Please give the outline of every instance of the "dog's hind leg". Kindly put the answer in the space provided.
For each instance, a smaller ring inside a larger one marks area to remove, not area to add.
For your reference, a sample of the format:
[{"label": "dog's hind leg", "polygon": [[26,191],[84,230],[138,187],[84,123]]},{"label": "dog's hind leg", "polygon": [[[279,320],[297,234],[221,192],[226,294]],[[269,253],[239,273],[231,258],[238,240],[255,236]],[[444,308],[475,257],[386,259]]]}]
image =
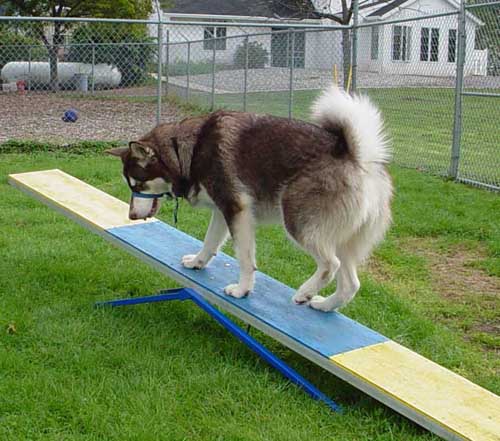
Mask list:
[{"label": "dog's hind leg", "polygon": [[227,239],[229,232],[225,219],[221,211],[215,208],[212,213],[211,219],[202,248],[197,255],[187,255],[183,256],[182,261],[183,266],[187,268],[198,269],[204,268],[215,255]]},{"label": "dog's hind leg", "polygon": [[313,251],[302,245],[304,249],[311,253],[315,259],[317,266],[315,273],[303,284],[300,287],[295,294],[292,299],[297,304],[301,304],[306,303],[318,293],[323,288],[331,282],[340,265],[339,259],[333,254],[328,257],[315,255]]},{"label": "dog's hind leg", "polygon": [[341,260],[341,266],[338,273],[337,282],[337,288],[335,293],[326,298],[319,296],[315,296],[309,304],[312,308],[327,311],[335,310],[344,307],[353,299],[360,287],[360,284],[357,273],[357,266],[368,256],[375,245],[382,237],[389,223],[389,214],[385,212],[371,222],[364,225],[346,242],[339,247],[339,257]]},{"label": "dog's hind leg", "polygon": [[[332,281],[341,263],[336,255],[336,247],[331,234],[325,231],[330,229],[322,215],[322,208],[310,204],[314,199],[311,194],[292,186],[283,194],[282,201],[283,218],[286,229],[289,235],[298,245],[312,256],[317,264],[317,268],[313,275],[297,290],[292,300],[297,304],[306,303],[322,289]],[[320,206],[323,201],[317,201]],[[305,188],[311,187],[305,184]]]},{"label": "dog's hind leg", "polygon": [[337,287],[335,293],[327,297],[315,296],[310,301],[309,306],[315,309],[321,310],[326,312],[338,309],[344,306],[351,301],[359,289],[360,283],[357,274],[356,265],[354,259],[350,256],[341,255],[342,261],[340,268],[337,275]]}]

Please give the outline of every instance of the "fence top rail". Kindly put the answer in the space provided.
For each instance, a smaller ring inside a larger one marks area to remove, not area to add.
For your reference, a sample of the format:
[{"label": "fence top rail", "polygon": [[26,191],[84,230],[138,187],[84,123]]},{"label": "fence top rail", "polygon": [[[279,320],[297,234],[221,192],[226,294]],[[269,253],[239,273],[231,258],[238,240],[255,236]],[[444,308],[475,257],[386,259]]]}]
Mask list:
[{"label": "fence top rail", "polygon": [[104,23],[140,24],[160,24],[161,22],[156,19],[129,19],[107,18],[79,17],[47,17],[25,16],[0,16],[0,23],[4,21],[31,22],[62,22],[73,23],[77,22]]},{"label": "fence top rail", "polygon": [[198,20],[182,21],[163,20],[153,19],[126,19],[104,18],[80,17],[46,17],[24,16],[0,16],[0,22],[5,21],[30,22],[49,22],[76,23],[80,22],[99,23],[147,24],[153,25],[190,26],[194,25],[201,26],[213,26],[219,24],[224,25],[224,27],[252,27],[256,28],[263,27],[309,29],[338,29],[351,28],[351,25],[333,25],[325,23],[320,24],[310,23],[294,23],[272,22],[263,23],[249,22],[234,22],[196,21]]},{"label": "fence top rail", "polygon": [[334,25],[325,23],[321,24],[307,23],[295,23],[273,22],[233,22],[209,21],[183,20],[181,21],[162,21],[162,24],[178,27],[187,26],[211,26],[232,27],[241,28],[245,27],[256,28],[267,28],[271,27],[273,28],[296,29],[327,29],[331,30],[340,29],[350,29],[352,25],[340,25],[336,24]]},{"label": "fence top rail", "polygon": [[[241,21],[236,22],[226,21],[210,21],[209,19],[218,20],[222,17],[227,21],[229,16],[190,15],[190,18],[195,17],[206,18],[209,20],[204,21],[192,20],[172,20],[169,18],[177,18],[178,14],[164,14],[168,19],[129,19],[107,18],[77,17],[63,17],[59,18],[53,17],[13,16],[0,16],[0,23],[5,21],[24,22],[53,22],[72,23],[85,22],[92,23],[143,24],[156,25],[160,24],[174,27],[191,26],[213,26],[220,25],[225,27],[248,28],[264,28],[268,27],[288,29],[321,30],[333,30],[352,29],[352,24],[344,25],[323,23],[319,24],[311,23],[295,23],[275,21],[261,21],[257,22]],[[390,20],[380,21],[372,19],[365,23],[358,24],[357,27],[361,28],[416,21],[427,19],[458,15],[458,10],[456,11],[446,12],[435,14],[426,14],[421,16]],[[466,9],[486,8],[500,5],[500,1],[494,1],[492,2],[466,5]]]},{"label": "fence top rail", "polygon": [[[287,34],[291,32],[299,33],[304,32],[326,32],[339,29],[326,28],[328,29],[305,29],[301,30],[287,29],[269,32],[245,33],[240,34],[221,37],[204,38],[195,40],[179,41],[170,41],[164,44],[169,45],[183,45],[188,44],[202,43],[208,41],[219,40],[242,39],[249,37],[269,36],[279,34]],[[350,29],[350,27],[344,27],[340,29]]]}]

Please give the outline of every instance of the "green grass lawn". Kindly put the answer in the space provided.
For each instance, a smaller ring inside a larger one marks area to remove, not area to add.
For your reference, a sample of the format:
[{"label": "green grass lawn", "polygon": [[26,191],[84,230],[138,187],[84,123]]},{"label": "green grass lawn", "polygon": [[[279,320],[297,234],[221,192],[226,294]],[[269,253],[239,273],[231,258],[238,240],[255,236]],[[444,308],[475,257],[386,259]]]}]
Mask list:
[{"label": "green grass lawn", "polygon": [[[91,307],[95,301],[133,295],[147,295],[174,283],[70,220],[7,185],[7,173],[59,168],[126,201],[129,193],[120,176],[120,164],[96,151],[84,154],[77,152],[0,153],[0,432],[1,441],[66,440],[146,441],[153,440],[353,440],[433,440],[434,436],[258,332],[253,332],[263,343],[346,408],[344,415],[336,415],[289,383],[190,303],[154,304],[114,310],[96,310]],[[500,278],[500,234],[498,220],[500,201],[496,195],[409,170],[392,167],[396,188],[393,228],[361,275],[362,289],[344,313],[496,393],[500,393],[499,296],[491,288]],[[313,261],[291,245],[278,227],[265,227],[258,232],[258,268],[296,288],[313,270]],[[202,239],[210,214],[205,211],[193,211],[184,202],[180,207],[179,228]],[[159,217],[168,222],[172,220],[172,205],[164,206]],[[453,284],[464,276],[470,270],[475,283]],[[449,256],[471,257],[462,267]],[[435,270],[445,263],[446,274]]]},{"label": "green grass lawn", "polygon": [[[380,107],[393,142],[395,162],[402,166],[427,170],[440,175],[447,175],[450,162],[453,125],[454,89],[437,89],[399,88],[397,89],[362,89],[361,93],[367,93]],[[497,122],[498,116],[498,98],[468,97],[463,100],[463,122],[462,157],[459,170],[460,176],[500,187],[500,157]],[[247,111],[267,113],[288,117],[289,92],[261,92],[248,94]],[[312,101],[320,91],[294,91],[292,113],[295,118],[308,120]],[[216,106],[241,110],[243,105],[242,93],[232,95],[217,95]],[[202,101],[206,106],[207,98],[205,94]]]}]

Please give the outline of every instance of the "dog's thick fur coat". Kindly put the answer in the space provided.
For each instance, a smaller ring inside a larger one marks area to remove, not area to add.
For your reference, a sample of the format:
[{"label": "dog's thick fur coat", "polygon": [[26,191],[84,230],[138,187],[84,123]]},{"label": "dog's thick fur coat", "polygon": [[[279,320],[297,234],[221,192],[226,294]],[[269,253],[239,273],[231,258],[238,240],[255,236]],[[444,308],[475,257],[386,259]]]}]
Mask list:
[{"label": "dog's thick fur coat", "polygon": [[[255,267],[255,227],[258,222],[277,221],[283,224],[290,238],[315,259],[318,269],[298,290],[293,299],[297,303],[307,303],[313,308],[329,311],[344,306],[360,288],[356,268],[382,238],[390,223],[391,180],[385,168],[390,156],[379,112],[367,98],[350,96],[336,88],[330,88],[313,105],[313,124],[270,116],[236,112],[219,111],[204,117],[189,118],[178,123],[160,125],[126,149],[113,149],[110,153],[121,156],[124,166],[124,175],[133,191],[148,193],[171,192],[195,205],[209,205],[213,213],[202,250],[196,255],[185,256],[182,263],[189,268],[204,268],[231,233],[240,263],[240,283],[227,286],[225,292],[235,297],[244,296],[253,289]],[[131,200],[131,218],[154,216],[160,202]],[[335,293],[326,298],[315,295],[335,278],[337,282]]]}]

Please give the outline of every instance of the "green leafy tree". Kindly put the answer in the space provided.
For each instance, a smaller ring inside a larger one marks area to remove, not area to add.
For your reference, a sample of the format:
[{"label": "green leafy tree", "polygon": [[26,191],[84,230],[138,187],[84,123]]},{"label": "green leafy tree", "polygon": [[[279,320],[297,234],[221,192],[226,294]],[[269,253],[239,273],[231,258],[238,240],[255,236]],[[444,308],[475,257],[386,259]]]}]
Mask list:
[{"label": "green leafy tree", "polygon": [[7,63],[13,61],[22,61],[28,59],[35,60],[43,57],[45,51],[40,41],[27,35],[21,30],[13,29],[4,24],[0,24],[0,69]]},{"label": "green leafy tree", "polygon": [[146,79],[149,65],[156,46],[152,38],[148,36],[147,30],[144,25],[130,25],[99,23],[86,23],[75,29],[71,36],[68,60],[89,63],[104,63],[116,66],[122,73],[121,86],[129,86],[141,83]]},{"label": "green leafy tree", "polygon": [[[36,16],[60,18],[68,17],[126,18],[139,19],[147,18],[152,10],[152,0],[26,0],[4,0],[4,4],[7,14],[17,14],[23,16]],[[50,89],[55,92],[58,88],[57,59],[58,50],[64,42],[64,35],[73,24],[55,21],[51,40],[48,36],[42,23],[35,23],[35,35],[43,42],[49,55],[50,71]]]}]

